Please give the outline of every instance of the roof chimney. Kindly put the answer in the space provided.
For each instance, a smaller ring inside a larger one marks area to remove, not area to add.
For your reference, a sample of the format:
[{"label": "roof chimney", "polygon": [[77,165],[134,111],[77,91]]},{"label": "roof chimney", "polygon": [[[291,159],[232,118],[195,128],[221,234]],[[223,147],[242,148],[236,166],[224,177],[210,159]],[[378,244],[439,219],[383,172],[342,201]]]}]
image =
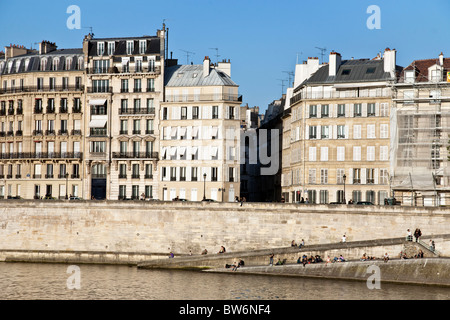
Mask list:
[{"label": "roof chimney", "polygon": [[206,56],[203,62],[203,76],[205,77],[209,76],[210,66],[210,60],[209,56]]},{"label": "roof chimney", "polygon": [[390,73],[391,77],[394,77],[395,75],[396,61],[396,51],[397,50],[393,49],[386,48],[384,54],[384,72],[386,72]]},{"label": "roof chimney", "polygon": [[39,45],[39,54],[46,54],[50,52],[55,51],[57,48],[56,44],[48,41],[42,41]]},{"label": "roof chimney", "polygon": [[329,76],[336,76],[337,72],[338,69],[341,64],[341,56],[339,53],[332,51],[329,56]]},{"label": "roof chimney", "polygon": [[230,78],[231,76],[231,64],[230,60],[223,60],[222,62],[218,62],[217,69],[223,72],[229,76]]},{"label": "roof chimney", "polygon": [[442,51],[439,56],[439,62],[440,66],[443,66],[444,62],[444,57]]}]

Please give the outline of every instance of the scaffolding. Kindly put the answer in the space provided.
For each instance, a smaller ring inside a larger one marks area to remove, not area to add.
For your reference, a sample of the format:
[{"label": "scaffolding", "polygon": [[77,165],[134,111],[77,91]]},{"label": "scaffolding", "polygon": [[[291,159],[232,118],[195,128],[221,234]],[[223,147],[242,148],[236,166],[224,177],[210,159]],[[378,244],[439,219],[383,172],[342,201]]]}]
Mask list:
[{"label": "scaffolding", "polygon": [[450,82],[434,81],[413,83],[393,83],[393,99],[394,103],[391,112],[391,125],[393,130],[391,134],[391,186],[395,197],[405,205],[420,205],[429,206],[450,205],[450,169],[448,165],[450,130]]}]

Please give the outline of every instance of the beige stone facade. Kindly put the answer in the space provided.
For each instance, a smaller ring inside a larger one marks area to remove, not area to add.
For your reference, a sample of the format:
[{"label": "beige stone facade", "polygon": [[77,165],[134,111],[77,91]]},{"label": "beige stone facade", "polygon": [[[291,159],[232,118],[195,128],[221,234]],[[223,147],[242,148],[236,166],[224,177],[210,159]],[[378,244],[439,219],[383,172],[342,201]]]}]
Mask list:
[{"label": "beige stone facade", "polygon": [[1,147],[0,182],[0,197],[40,198],[47,196],[58,198],[64,198],[69,195],[81,196],[84,192],[82,183],[83,151],[83,138],[82,117],[84,101],[84,64],[82,51],[77,49],[57,50],[55,44],[45,41],[40,44],[39,51],[13,46],[6,48],[6,60],[0,61],[1,86],[0,95],[0,143]]},{"label": "beige stone facade", "polygon": [[389,180],[390,166],[389,158],[390,146],[390,110],[392,103],[392,95],[389,84],[392,77],[391,72],[395,72],[395,51],[387,50],[384,59],[364,60],[351,60],[341,61],[340,55],[336,53],[330,54],[330,63],[322,66],[295,89],[289,105],[283,116],[282,173],[281,180],[283,197],[286,202],[299,202],[303,200],[312,203],[334,203],[367,201],[377,204],[384,204],[384,199],[390,196]]},{"label": "beige stone facade", "polygon": [[239,160],[240,124],[240,109],[241,99],[238,94],[238,87],[230,78],[231,67],[230,62],[225,61],[215,65],[206,57],[203,65],[178,65],[166,69],[165,100],[161,105],[160,152],[159,174],[160,180],[159,197],[164,200],[183,199],[191,201],[200,201],[204,199],[225,202],[232,202],[235,198],[240,196],[240,164]]}]

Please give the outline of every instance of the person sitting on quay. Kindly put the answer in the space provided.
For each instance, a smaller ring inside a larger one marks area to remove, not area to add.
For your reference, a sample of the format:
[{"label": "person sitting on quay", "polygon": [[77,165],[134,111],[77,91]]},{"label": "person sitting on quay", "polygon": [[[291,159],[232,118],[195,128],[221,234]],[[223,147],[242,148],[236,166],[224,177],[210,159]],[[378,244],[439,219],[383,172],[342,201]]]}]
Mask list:
[{"label": "person sitting on quay", "polygon": [[297,245],[295,241],[296,240],[292,240],[291,245],[291,247],[296,247]]},{"label": "person sitting on quay", "polygon": [[218,251],[219,254],[227,252],[226,251],[226,250],[224,246],[221,246],[221,248],[219,252]]},{"label": "person sitting on quay", "polygon": [[299,245],[299,247],[300,249],[305,246],[305,242],[303,238],[301,242]]},{"label": "person sitting on quay", "polygon": [[387,252],[386,252],[383,258],[385,263],[389,261],[389,256]]},{"label": "person sitting on quay", "polygon": [[202,251],[202,255],[206,255],[208,252],[206,248]]},{"label": "person sitting on quay", "polygon": [[364,253],[360,260],[363,261],[365,261],[369,259],[366,257],[366,253]]}]

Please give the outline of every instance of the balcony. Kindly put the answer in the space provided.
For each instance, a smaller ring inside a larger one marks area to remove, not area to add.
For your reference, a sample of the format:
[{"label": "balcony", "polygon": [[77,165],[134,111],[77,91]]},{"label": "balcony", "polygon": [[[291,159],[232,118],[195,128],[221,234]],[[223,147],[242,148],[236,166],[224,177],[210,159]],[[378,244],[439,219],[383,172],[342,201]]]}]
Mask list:
[{"label": "balcony", "polygon": [[105,128],[91,128],[90,131],[90,137],[107,137],[107,129]]},{"label": "balcony", "polygon": [[151,174],[145,174],[144,178],[147,179],[153,179],[153,175]]},{"label": "balcony", "polygon": [[18,115],[22,115],[23,113],[23,108],[22,107],[18,107],[16,111],[17,116]]},{"label": "balcony", "polygon": [[47,130],[45,131],[45,135],[48,135],[46,136],[51,135],[56,135],[56,134],[55,130],[51,129],[52,130]]},{"label": "balcony", "polygon": [[81,113],[81,107],[73,107],[72,109],[72,113]]},{"label": "balcony", "polygon": [[69,177],[71,177],[71,179],[79,179],[80,177],[80,175],[78,174],[73,174]]},{"label": "balcony", "polygon": [[6,153],[0,154],[0,159],[82,159],[83,155],[83,153],[79,152],[40,152],[24,153],[20,153],[14,152],[16,153]]},{"label": "balcony", "polygon": [[87,93],[111,93],[113,92],[113,88],[111,87],[88,87],[87,89]]},{"label": "balcony", "polygon": [[60,129],[62,130],[58,130],[58,135],[68,135],[68,130],[66,129]]},{"label": "balcony", "polygon": [[132,177],[130,178],[135,179],[140,179],[140,174],[132,174]]},{"label": "balcony", "polygon": [[0,95],[3,94],[25,93],[46,92],[55,92],[55,91],[59,92],[76,91],[80,92],[84,91],[84,86],[78,85],[74,85],[72,86],[29,86],[18,88],[14,88],[0,89]]},{"label": "balcony", "polygon": [[68,108],[66,107],[60,107],[59,109],[59,113],[63,114],[68,113]]},{"label": "balcony", "polygon": [[0,109],[0,116],[5,116],[7,114],[6,109]]},{"label": "balcony", "polygon": [[81,136],[82,134],[81,130],[77,130],[73,129],[72,131],[71,129],[71,135],[74,136]]},{"label": "balcony", "polygon": [[154,130],[145,130],[145,134],[150,135],[148,134],[153,135],[154,134]]},{"label": "balcony", "polygon": [[157,152],[113,152],[112,155],[113,159],[158,159],[159,157],[159,153]]},{"label": "balcony", "polygon": [[40,174],[34,174],[33,177],[33,179],[41,179],[42,177],[42,175]]},{"label": "balcony", "polygon": [[33,130],[33,136],[39,136],[43,135],[43,130]]},{"label": "balcony", "polygon": [[14,136],[14,131],[11,130],[7,132],[6,135],[7,137],[11,137]]},{"label": "balcony", "polygon": [[43,112],[43,108],[41,107],[35,107],[34,109],[34,113],[37,114],[42,114]]},{"label": "balcony", "polygon": [[155,108],[121,108],[123,109],[119,109],[119,115],[155,115]]},{"label": "balcony", "polygon": [[241,96],[243,95],[227,94],[194,94],[190,95],[178,95],[176,99],[174,96],[167,96],[165,100],[165,102],[192,102],[213,101],[221,101],[238,102],[242,102],[243,97]]},{"label": "balcony", "polygon": [[53,179],[54,177],[54,175],[52,174],[46,174],[45,177],[47,179]]},{"label": "balcony", "polygon": [[55,113],[55,108],[52,106],[47,106],[46,111],[47,114],[51,114]]},{"label": "balcony", "polygon": [[121,179],[127,179],[127,174],[119,174],[118,178]]},{"label": "balcony", "polygon": [[9,108],[8,111],[8,115],[14,115],[14,108]]}]

